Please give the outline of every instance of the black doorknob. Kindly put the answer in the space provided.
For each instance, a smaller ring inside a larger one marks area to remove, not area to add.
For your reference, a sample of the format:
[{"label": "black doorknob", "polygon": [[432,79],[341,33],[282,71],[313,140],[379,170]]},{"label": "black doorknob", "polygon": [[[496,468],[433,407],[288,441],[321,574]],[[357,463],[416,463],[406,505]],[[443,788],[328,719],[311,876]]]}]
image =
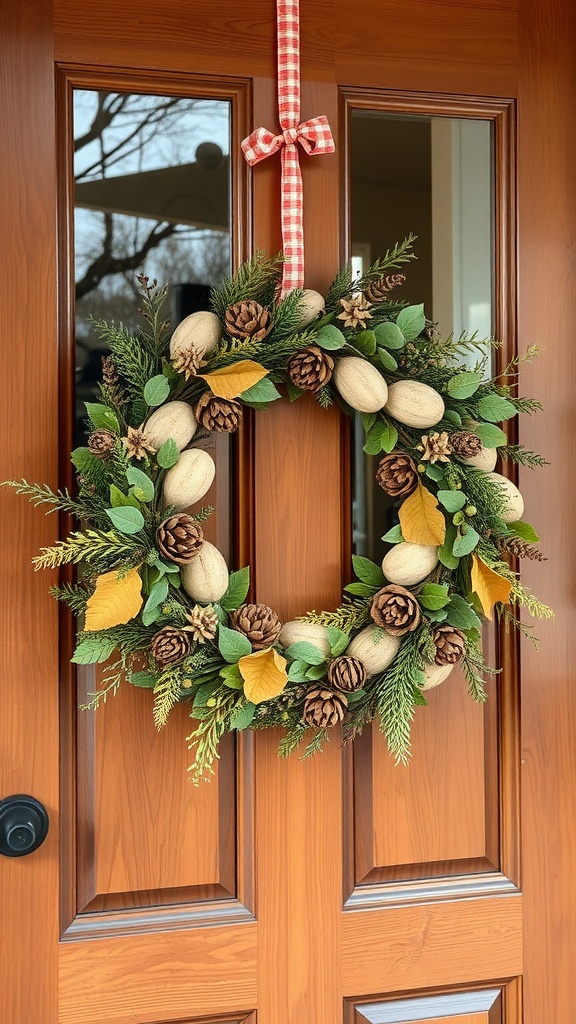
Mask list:
[{"label": "black doorknob", "polygon": [[13,795],[0,801],[0,854],[11,857],[23,856],[31,853],[42,844],[47,835],[49,823],[48,815],[43,805],[34,798],[27,795]]}]

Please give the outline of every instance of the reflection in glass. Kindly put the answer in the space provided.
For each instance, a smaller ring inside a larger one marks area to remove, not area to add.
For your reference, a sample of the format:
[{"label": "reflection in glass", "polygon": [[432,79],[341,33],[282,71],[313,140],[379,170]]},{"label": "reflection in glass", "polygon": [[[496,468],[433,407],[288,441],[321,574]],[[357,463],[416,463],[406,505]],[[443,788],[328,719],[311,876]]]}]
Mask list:
[{"label": "reflection in glass", "polygon": [[[490,121],[396,114],[358,109],[352,112],[350,138],[351,255],[355,271],[359,272],[411,231],[418,238],[413,248],[418,260],[406,267],[407,280],[401,291],[393,293],[407,303],[423,303],[427,317],[434,322],[442,335],[477,332],[479,338],[492,335],[493,245],[493,175],[492,130]],[[363,432],[359,422],[354,431],[353,551],[380,562],[386,549],[380,538],[394,521],[394,507],[374,479],[376,460],[362,452]]]}]

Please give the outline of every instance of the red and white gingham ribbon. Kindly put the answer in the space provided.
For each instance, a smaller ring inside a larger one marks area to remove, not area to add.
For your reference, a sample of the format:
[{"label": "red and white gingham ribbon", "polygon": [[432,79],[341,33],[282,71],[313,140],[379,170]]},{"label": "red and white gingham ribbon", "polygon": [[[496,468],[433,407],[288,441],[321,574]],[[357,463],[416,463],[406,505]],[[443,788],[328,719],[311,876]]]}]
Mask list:
[{"label": "red and white gingham ribbon", "polygon": [[304,283],[303,194],[298,142],[309,156],[335,153],[335,145],[327,118],[322,115],[300,123],[299,0],[277,0],[278,91],[279,119],[282,132],[276,135],[261,126],[240,143],[247,162],[252,166],[281,149],[282,166],[281,187],[281,218],[284,259],[281,298],[295,288],[302,288]]}]

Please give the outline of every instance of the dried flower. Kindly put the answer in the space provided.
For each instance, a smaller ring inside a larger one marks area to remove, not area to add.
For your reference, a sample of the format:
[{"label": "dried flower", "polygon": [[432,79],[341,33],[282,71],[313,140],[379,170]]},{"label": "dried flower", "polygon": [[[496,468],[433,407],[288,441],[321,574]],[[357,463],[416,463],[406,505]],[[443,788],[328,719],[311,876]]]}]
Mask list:
[{"label": "dried flower", "polygon": [[441,433],[434,431],[428,435],[423,435],[421,439],[422,443],[416,449],[423,452],[422,461],[428,461],[432,464],[439,462],[450,462],[449,457],[452,451],[449,440],[448,433],[444,431]]},{"label": "dried flower", "polygon": [[366,319],[372,319],[372,314],[368,311],[372,304],[367,300],[363,294],[347,299],[339,299],[344,311],[339,314],[337,318],[343,321],[346,327],[355,328],[364,328]]},{"label": "dried flower", "polygon": [[203,643],[207,640],[212,640],[215,638],[218,626],[218,618],[212,606],[211,605],[205,606],[195,605],[186,617],[189,625],[183,627],[184,631],[191,633],[194,640],[199,643]]},{"label": "dried flower", "polygon": [[139,460],[145,458],[147,452],[155,453],[156,449],[150,444],[150,439],[143,429],[143,424],[139,428],[127,427],[127,437],[122,437],[122,442],[125,446],[129,457],[133,457]]},{"label": "dried flower", "polygon": [[173,369],[178,373],[184,374],[186,382],[192,377],[196,376],[199,370],[205,363],[202,358],[203,353],[194,349],[179,351],[172,361]]}]

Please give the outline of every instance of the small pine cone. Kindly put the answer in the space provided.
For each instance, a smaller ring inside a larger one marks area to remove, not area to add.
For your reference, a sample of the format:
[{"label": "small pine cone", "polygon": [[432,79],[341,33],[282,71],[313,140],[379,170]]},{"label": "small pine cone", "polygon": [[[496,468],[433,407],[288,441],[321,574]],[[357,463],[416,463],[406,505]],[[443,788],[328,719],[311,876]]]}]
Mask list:
[{"label": "small pine cone", "polygon": [[363,687],[367,677],[366,667],[360,659],[352,657],[342,656],[336,658],[330,663],[327,674],[328,682],[337,690],[348,692],[352,692]]},{"label": "small pine cone", "polygon": [[394,498],[411,495],[418,485],[419,476],[416,464],[410,456],[401,452],[392,452],[381,459],[379,463],[376,478],[379,486],[387,493]]},{"label": "small pine cone", "polygon": [[463,632],[455,627],[448,625],[441,625],[435,629],[433,636],[433,642],[436,647],[436,654],[433,662],[438,666],[453,665],[461,661],[466,651],[466,638]]},{"label": "small pine cone", "polygon": [[372,303],[376,303],[384,301],[390,291],[404,283],[406,279],[405,274],[399,273],[400,274],[385,275],[373,282],[365,289],[364,294],[367,300]]},{"label": "small pine cone", "polygon": [[253,300],[239,301],[227,309],[225,313],[225,329],[230,336],[241,339],[251,338],[256,341],[264,339],[273,327],[269,311]]},{"label": "small pine cone", "polygon": [[158,527],[156,535],[158,547],[162,555],[172,562],[181,565],[186,565],[199,553],[203,542],[203,531],[193,517],[185,513],[177,513],[164,520]]},{"label": "small pine cone", "polygon": [[187,633],[175,627],[165,625],[151,640],[151,652],[158,666],[163,667],[181,662],[188,655],[190,648],[190,641]]},{"label": "small pine cone", "polygon": [[336,693],[326,688],[316,688],[309,691],[304,702],[303,719],[306,724],[318,728],[334,727],[341,722],[348,705],[347,697],[342,693]]},{"label": "small pine cone", "polygon": [[230,615],[230,627],[245,635],[250,641],[254,650],[262,650],[270,647],[275,643],[282,628],[282,624],[277,614],[269,607],[263,604],[252,604],[248,603],[243,605]]},{"label": "small pine cone", "polygon": [[116,439],[116,435],[105,428],[101,428],[94,431],[90,434],[87,441],[87,445],[90,451],[100,459],[104,461],[110,458],[113,452]]},{"label": "small pine cone", "polygon": [[109,355],[101,357],[103,383],[112,389],[117,384],[119,379],[114,362],[111,356]]},{"label": "small pine cone", "polygon": [[453,452],[457,457],[464,459],[478,455],[482,450],[482,442],[478,436],[462,429],[450,435],[450,445]]},{"label": "small pine cone", "polygon": [[296,352],[289,360],[287,364],[287,371],[291,381],[296,387],[313,392],[316,392],[330,382],[335,364],[333,358],[317,346],[310,346]]},{"label": "small pine cone", "polygon": [[242,418],[242,405],[234,400],[226,400],[216,396],[209,391],[201,396],[195,411],[196,417],[203,427],[211,431],[232,433],[237,430]]},{"label": "small pine cone", "polygon": [[393,636],[400,637],[417,628],[421,617],[420,609],[417,600],[410,591],[399,585],[390,584],[377,592],[373,599],[370,611],[371,616],[375,623],[389,634]]}]

